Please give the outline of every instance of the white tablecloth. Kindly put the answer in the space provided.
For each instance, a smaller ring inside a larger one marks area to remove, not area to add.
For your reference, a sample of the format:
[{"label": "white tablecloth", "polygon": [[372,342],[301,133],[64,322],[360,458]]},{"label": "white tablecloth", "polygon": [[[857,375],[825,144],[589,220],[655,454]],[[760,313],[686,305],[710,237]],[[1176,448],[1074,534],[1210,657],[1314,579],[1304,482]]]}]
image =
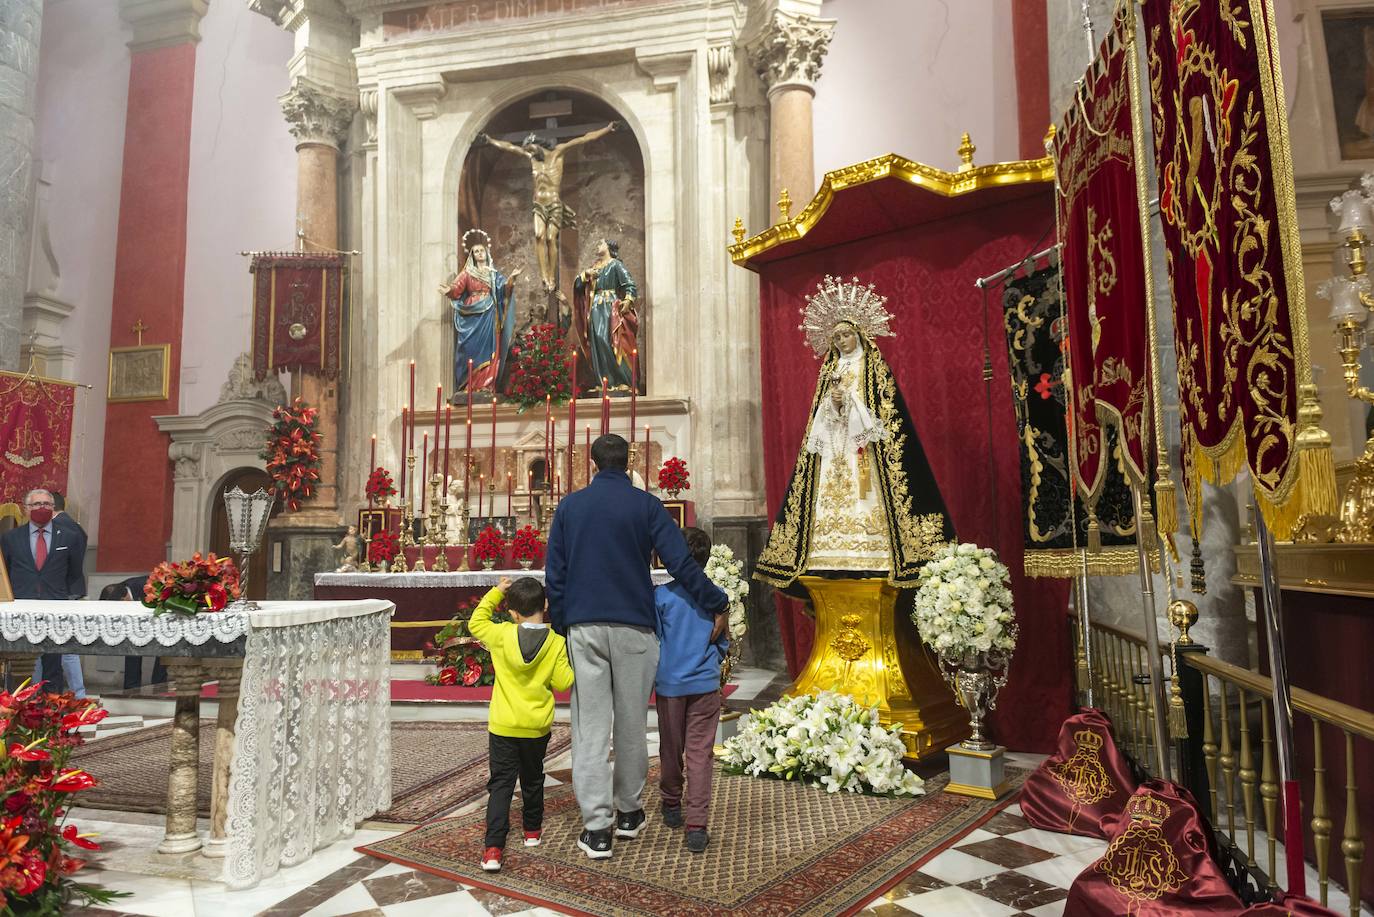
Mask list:
[{"label": "white tablecloth", "polygon": [[390,619],[395,606],[380,599],[354,601],[264,602],[260,611],[154,616],[151,610],[132,602],[64,602],[22,601],[0,604],[0,636],[7,640],[76,642],[81,645],[128,646],[228,643],[246,635],[235,744],[231,767],[226,830],[229,843],[224,878],[231,888],[248,888],[284,865],[301,864],[316,850],[352,834],[357,823],[391,806],[390,701]]},{"label": "white tablecloth", "polygon": [[[526,575],[543,581],[544,573],[543,569],[516,570],[480,570],[461,572],[355,573],[316,573],[314,582],[317,586],[340,587],[401,588],[454,588],[494,586],[504,577],[518,578]],[[672,578],[664,569],[651,570],[651,578],[655,586],[671,582]]]}]

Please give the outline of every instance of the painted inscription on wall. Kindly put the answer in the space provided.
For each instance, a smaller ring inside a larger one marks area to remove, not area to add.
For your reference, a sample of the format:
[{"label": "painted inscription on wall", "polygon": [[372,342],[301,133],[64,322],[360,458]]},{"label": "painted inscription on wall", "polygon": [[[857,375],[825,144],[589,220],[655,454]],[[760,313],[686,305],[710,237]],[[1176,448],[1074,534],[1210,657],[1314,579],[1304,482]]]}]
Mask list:
[{"label": "painted inscription on wall", "polygon": [[451,2],[433,3],[383,13],[383,35],[388,40],[428,33],[456,31],[473,27],[516,23],[530,20],[571,16],[597,15],[629,8],[663,3],[665,0],[451,0]]}]

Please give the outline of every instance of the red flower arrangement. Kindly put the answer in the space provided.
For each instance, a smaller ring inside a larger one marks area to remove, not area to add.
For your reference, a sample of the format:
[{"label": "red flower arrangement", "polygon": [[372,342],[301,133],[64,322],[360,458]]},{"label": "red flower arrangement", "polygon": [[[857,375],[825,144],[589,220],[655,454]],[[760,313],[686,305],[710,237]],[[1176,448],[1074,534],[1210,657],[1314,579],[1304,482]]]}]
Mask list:
[{"label": "red flower arrangement", "polygon": [[302,501],[312,496],[320,474],[319,435],[316,431],[317,410],[306,406],[301,398],[296,398],[291,407],[278,406],[273,411],[274,424],[268,429],[266,447],[260,455],[267,463],[266,469],[273,481],[275,490],[291,511],[298,511]]},{"label": "red flower arrangement", "polygon": [[0,692],[0,840],[0,886],[6,914],[57,914],[81,904],[107,904],[124,895],[69,880],[86,862],[68,853],[101,848],[74,825],[64,824],[67,813],[74,804],[70,795],[94,786],[97,780],[85,771],[68,766],[70,753],[84,741],[76,730],[102,721],[107,713],[94,702],[66,694],[41,693],[41,684],[26,684],[13,693]]},{"label": "red flower arrangement", "polygon": [[676,457],[669,457],[658,472],[658,487],[668,493],[672,498],[676,498],[680,491],[690,489],[689,472],[685,462],[681,459]]},{"label": "red flower arrangement", "polygon": [[[467,622],[480,600],[474,596],[460,605],[454,618],[436,633],[432,641],[426,643],[426,661],[438,664],[440,668],[436,673],[426,676],[427,683],[443,686],[480,686],[494,684],[494,670],[489,651],[468,632]],[[493,614],[493,621],[510,621],[509,615],[499,610]]]},{"label": "red flower arrangement", "polygon": [[389,562],[395,558],[400,550],[400,542],[398,536],[389,530],[383,529],[375,533],[369,542],[367,555],[369,563]]},{"label": "red flower arrangement", "polygon": [[508,397],[519,406],[520,411],[544,404],[547,396],[555,406],[565,404],[572,395],[572,385],[569,377],[572,352],[562,331],[555,323],[533,325],[510,351],[513,359],[507,390]]},{"label": "red flower arrangement", "polygon": [[484,566],[495,563],[503,558],[506,543],[498,530],[492,526],[488,526],[479,533],[473,549],[473,554],[476,559],[483,562]]},{"label": "red flower arrangement", "polygon": [[190,560],[177,563],[163,561],[153,569],[145,586],[143,605],[154,609],[157,614],[169,612],[192,616],[203,611],[217,612],[241,596],[240,573],[232,558],[218,558],[213,552],[204,559],[197,551]]},{"label": "red flower arrangement", "polygon": [[384,467],[379,466],[372,471],[365,486],[365,496],[371,501],[384,505],[387,499],[397,493],[392,476]]},{"label": "red flower arrangement", "polygon": [[512,554],[515,560],[533,562],[538,560],[544,555],[545,545],[540,536],[540,531],[532,526],[527,525],[517,532],[512,542]]}]

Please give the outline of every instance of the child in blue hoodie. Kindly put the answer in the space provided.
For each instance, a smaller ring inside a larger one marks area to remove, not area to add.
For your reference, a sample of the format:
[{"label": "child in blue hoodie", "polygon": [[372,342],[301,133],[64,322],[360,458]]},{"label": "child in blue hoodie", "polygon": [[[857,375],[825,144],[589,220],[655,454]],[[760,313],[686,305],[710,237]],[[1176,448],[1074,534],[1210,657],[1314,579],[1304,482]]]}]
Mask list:
[{"label": "child in blue hoodie", "polygon": [[[722,701],[720,675],[728,643],[724,633],[713,643],[712,634],[718,617],[694,605],[683,586],[675,582],[656,587],[656,627],[660,650],[655,686],[660,748],[660,788],[663,822],[672,829],[686,825],[685,846],[695,854],[704,851],[708,843],[707,823],[712,789],[713,753]],[[713,542],[702,529],[691,527],[682,530],[694,560],[705,567]],[[684,758],[686,785],[684,794]]]}]

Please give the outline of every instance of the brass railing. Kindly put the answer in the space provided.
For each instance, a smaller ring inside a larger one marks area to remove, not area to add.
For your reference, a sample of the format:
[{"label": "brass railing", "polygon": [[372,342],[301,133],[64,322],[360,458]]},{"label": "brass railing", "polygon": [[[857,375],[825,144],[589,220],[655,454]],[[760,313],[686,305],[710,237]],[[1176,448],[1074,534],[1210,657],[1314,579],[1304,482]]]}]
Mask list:
[{"label": "brass railing", "polygon": [[[1255,672],[1211,658],[1203,646],[1179,646],[1180,676],[1189,736],[1173,742],[1172,757],[1179,782],[1192,792],[1214,829],[1223,854],[1222,864],[1238,893],[1248,904],[1277,892],[1278,848],[1281,842],[1280,791],[1272,722],[1272,680]],[[1308,850],[1318,875],[1317,899],[1326,906],[1333,877],[1332,840],[1337,828],[1336,807],[1345,809],[1339,825],[1339,863],[1352,917],[1359,916],[1365,841],[1360,819],[1360,777],[1374,783],[1374,771],[1359,772],[1357,762],[1374,752],[1374,714],[1298,688],[1291,689],[1296,760],[1302,763],[1303,813],[1310,813]],[[1118,744],[1140,774],[1148,773],[1153,760],[1151,711],[1148,696],[1148,677],[1143,638],[1121,628],[1095,623],[1091,627],[1094,703],[1112,719]],[[1074,647],[1080,647],[1074,619]],[[1344,807],[1331,801],[1343,796]]]}]

